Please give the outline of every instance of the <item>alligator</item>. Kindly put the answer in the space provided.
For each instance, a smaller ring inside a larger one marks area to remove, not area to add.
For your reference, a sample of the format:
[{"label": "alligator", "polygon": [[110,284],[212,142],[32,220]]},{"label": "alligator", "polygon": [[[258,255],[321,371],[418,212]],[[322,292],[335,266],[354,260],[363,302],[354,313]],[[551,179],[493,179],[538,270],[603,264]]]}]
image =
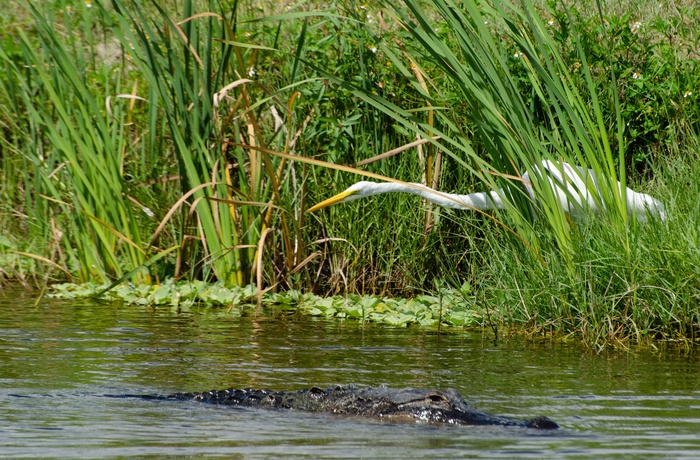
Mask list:
[{"label": "alligator", "polygon": [[152,397],[148,399],[191,400],[214,404],[265,408],[272,409],[290,409],[309,412],[320,412],[399,423],[415,423],[469,425],[493,425],[545,429],[558,429],[558,424],[546,417],[538,417],[526,419],[491,415],[476,409],[467,403],[455,389],[447,389],[442,391],[407,388],[403,389],[394,389],[384,386],[361,388],[349,384],[349,386],[334,386],[323,389],[317,387],[296,391],[276,391],[256,389],[239,389],[233,388],[203,392],[177,393],[166,396]]}]

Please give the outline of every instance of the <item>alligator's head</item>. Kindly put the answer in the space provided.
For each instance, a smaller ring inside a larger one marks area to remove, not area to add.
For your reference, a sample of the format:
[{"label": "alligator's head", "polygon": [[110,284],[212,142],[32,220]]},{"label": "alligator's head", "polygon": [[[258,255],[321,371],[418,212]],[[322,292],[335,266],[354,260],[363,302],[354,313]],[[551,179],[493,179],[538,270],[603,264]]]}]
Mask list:
[{"label": "alligator's head", "polygon": [[430,423],[439,423],[465,425],[492,425],[517,426],[541,429],[556,429],[560,426],[546,417],[537,417],[530,420],[495,416],[476,410],[465,401],[455,389],[447,389],[443,391],[427,390],[408,390],[395,394],[392,398],[396,405],[395,410],[381,415],[385,418],[397,421],[407,421],[407,419],[421,420]]}]

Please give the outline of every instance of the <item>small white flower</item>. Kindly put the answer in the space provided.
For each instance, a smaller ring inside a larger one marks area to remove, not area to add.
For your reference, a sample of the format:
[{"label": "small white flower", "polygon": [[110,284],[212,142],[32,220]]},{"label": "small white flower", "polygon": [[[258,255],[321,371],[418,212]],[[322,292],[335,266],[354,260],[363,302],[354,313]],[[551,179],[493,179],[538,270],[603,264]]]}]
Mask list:
[{"label": "small white flower", "polygon": [[692,95],[692,92],[690,91],[685,91],[683,95],[684,98],[686,98]]},{"label": "small white flower", "polygon": [[636,72],[633,72],[632,74],[632,78],[636,80],[640,78],[641,76],[642,75]]},{"label": "small white flower", "polygon": [[92,6],[92,1],[90,0],[85,0],[85,4],[87,8],[91,8]]},{"label": "small white flower", "polygon": [[377,52],[377,48],[374,46],[373,46],[369,49],[373,52],[371,53],[375,53]]},{"label": "small white flower", "polygon": [[66,6],[65,11],[66,9],[66,13],[70,15],[71,13],[72,15],[72,7],[70,6]]},{"label": "small white flower", "polygon": [[362,10],[366,10],[364,11],[368,10],[368,6],[365,4],[361,5],[360,8]]},{"label": "small white flower", "polygon": [[147,207],[143,207],[142,209],[145,214],[149,217],[151,218],[155,217],[155,215],[152,210]]},{"label": "small white flower", "polygon": [[517,59],[517,58],[521,58],[523,55],[523,53],[518,51],[514,53],[513,57]]},{"label": "small white flower", "polygon": [[629,25],[631,33],[635,33],[638,32],[641,28],[642,27],[642,23],[638,21],[633,23]]},{"label": "small white flower", "polygon": [[245,37],[250,37],[252,35],[251,32],[247,31],[244,34]]},{"label": "small white flower", "polygon": [[248,70],[248,74],[251,78],[255,76],[256,74],[254,67],[251,66]]},{"label": "small white flower", "polygon": [[553,26],[555,22],[553,18],[550,18],[548,21],[548,25],[551,26]]}]

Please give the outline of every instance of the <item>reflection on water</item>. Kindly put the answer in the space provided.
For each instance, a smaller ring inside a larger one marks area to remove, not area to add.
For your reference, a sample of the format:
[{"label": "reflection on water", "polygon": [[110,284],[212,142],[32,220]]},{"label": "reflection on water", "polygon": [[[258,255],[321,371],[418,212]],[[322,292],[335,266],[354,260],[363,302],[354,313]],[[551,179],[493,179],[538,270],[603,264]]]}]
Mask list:
[{"label": "reflection on water", "polygon": [[[0,450],[3,456],[80,457],[131,456],[186,456],[199,455],[254,458],[286,457],[333,458],[456,458],[473,457],[694,458],[700,453],[700,367],[697,354],[686,352],[613,352],[596,355],[572,345],[546,342],[495,343],[477,333],[438,333],[432,330],[379,328],[354,322],[330,322],[271,312],[258,316],[231,316],[223,309],[195,309],[187,313],[91,302],[70,302],[45,299],[35,308],[33,300],[19,290],[0,294]],[[554,434],[496,427],[439,427],[360,422],[321,415],[208,406],[194,403],[103,398],[104,394],[136,393],[157,394],[238,386],[289,390],[337,384],[386,385],[397,387],[455,388],[481,409],[495,414],[522,417],[546,415],[564,427]]]}]

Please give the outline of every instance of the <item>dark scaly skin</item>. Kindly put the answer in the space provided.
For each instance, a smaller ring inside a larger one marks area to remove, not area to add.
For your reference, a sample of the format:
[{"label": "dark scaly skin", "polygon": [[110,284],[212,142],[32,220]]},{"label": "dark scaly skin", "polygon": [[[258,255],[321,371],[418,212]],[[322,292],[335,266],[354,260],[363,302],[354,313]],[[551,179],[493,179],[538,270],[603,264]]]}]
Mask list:
[{"label": "dark scaly skin", "polygon": [[230,405],[276,409],[292,409],[310,412],[323,412],[351,416],[363,417],[403,423],[418,422],[437,424],[513,426],[542,429],[557,429],[558,425],[546,417],[537,417],[529,420],[491,415],[478,410],[468,404],[455,389],[447,389],[443,391],[412,389],[392,389],[384,386],[364,388],[359,388],[351,385],[330,387],[323,389],[317,387],[291,392],[278,392],[267,390],[233,388],[197,393],[178,393],[167,396],[167,399],[194,400],[214,404]]}]

